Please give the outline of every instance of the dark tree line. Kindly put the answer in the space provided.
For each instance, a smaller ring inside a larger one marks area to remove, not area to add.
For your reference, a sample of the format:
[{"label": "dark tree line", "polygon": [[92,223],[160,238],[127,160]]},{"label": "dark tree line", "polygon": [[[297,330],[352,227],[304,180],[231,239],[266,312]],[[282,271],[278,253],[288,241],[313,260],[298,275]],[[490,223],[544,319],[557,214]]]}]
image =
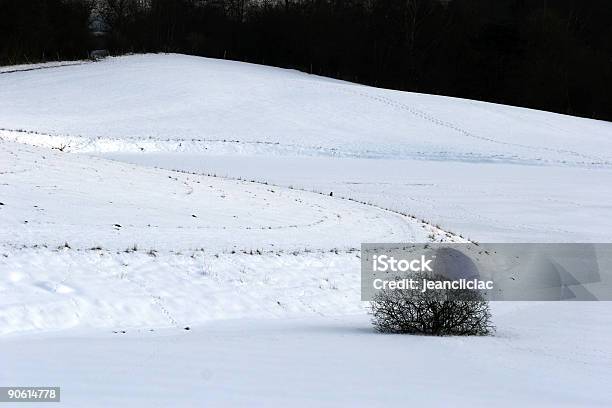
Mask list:
[{"label": "dark tree line", "polygon": [[299,69],[308,72],[383,87],[477,99],[602,119],[612,120],[612,8],[608,0],[237,0],[0,0],[0,63],[14,63],[57,58],[82,58],[94,46],[87,31],[90,9],[102,16],[109,28],[106,45],[112,53],[168,51],[238,60]]},{"label": "dark tree line", "polygon": [[0,65],[8,65],[60,59],[75,59],[87,57],[87,50],[89,46],[89,37],[88,22],[92,5],[83,1],[41,0],[0,0]]}]

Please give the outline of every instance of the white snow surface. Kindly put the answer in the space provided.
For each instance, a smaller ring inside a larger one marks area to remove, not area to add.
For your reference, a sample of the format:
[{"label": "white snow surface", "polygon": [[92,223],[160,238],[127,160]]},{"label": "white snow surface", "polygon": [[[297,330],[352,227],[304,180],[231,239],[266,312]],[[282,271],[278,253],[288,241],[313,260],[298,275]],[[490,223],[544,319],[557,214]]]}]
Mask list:
[{"label": "white snow surface", "polygon": [[410,403],[428,406],[612,406],[612,348],[609,343],[612,313],[609,302],[497,303],[493,306],[497,335],[483,338],[431,338],[374,334],[359,295],[359,243],[374,242],[464,240],[459,234],[480,241],[611,241],[612,233],[612,123],[467,100],[378,89],[271,67],[171,54],[110,58],[94,63],[54,63],[0,70],[0,385],[61,385],[63,406],[367,406],[398,406]]},{"label": "white snow surface", "polygon": [[0,245],[57,246],[67,242],[76,249],[99,247],[104,249],[123,250],[134,244],[144,249],[184,251],[204,248],[209,251],[254,250],[346,249],[358,248],[361,242],[425,240],[427,228],[409,217],[379,208],[319,194],[243,181],[238,181],[145,168],[94,158],[43,150],[9,142],[0,144],[3,205],[1,214],[3,233],[0,237]]},{"label": "white snow surface", "polygon": [[162,327],[194,324],[217,318],[275,316],[292,311],[335,315],[362,310],[359,294],[360,242],[462,240],[433,226],[395,212],[349,200],[283,187],[154,169],[44,149],[5,141],[0,143],[2,204],[0,208],[0,267],[4,272],[0,277],[0,289],[3,305],[0,309],[0,333],[68,328],[84,325],[98,327]]},{"label": "white snow surface", "polygon": [[379,89],[271,67],[179,55],[138,55],[108,59],[96,63],[0,75],[0,129],[0,138],[115,158],[141,164],[254,179],[338,194],[412,214],[479,241],[606,242],[612,238],[609,222],[612,209],[609,187],[612,180],[612,124],[603,122],[520,108],[452,98]]},{"label": "white snow surface", "polygon": [[[299,407],[355,406],[360,407],[414,406],[457,407],[491,406],[502,407],[608,407],[612,397],[609,385],[611,364],[609,314],[602,314],[596,303],[561,303],[503,304],[513,307],[495,311],[499,327],[497,336],[471,338],[383,335],[373,332],[366,316],[327,317],[266,320],[222,320],[188,331],[154,330],[132,330],[124,334],[108,332],[94,334],[90,332],[46,333],[37,336],[8,338],[2,342],[3,363],[14,371],[0,371],[0,383],[62,384],[62,406],[79,407],[139,406],[158,407],[294,406]],[[589,334],[579,341],[580,333]]]}]

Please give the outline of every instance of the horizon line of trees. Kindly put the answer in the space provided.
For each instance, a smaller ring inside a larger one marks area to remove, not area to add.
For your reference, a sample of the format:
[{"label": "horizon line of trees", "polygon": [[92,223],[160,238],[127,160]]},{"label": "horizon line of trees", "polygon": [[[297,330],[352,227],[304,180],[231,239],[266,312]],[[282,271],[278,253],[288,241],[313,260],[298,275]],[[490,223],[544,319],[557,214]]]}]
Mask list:
[{"label": "horizon line of trees", "polygon": [[0,0],[0,65],[50,60],[86,58],[91,50],[98,47],[89,27],[93,16],[98,16],[108,27],[105,47],[114,55],[135,52],[173,52],[278,66],[380,87],[466,98],[527,107],[612,121],[612,8],[606,0],[301,0]]}]

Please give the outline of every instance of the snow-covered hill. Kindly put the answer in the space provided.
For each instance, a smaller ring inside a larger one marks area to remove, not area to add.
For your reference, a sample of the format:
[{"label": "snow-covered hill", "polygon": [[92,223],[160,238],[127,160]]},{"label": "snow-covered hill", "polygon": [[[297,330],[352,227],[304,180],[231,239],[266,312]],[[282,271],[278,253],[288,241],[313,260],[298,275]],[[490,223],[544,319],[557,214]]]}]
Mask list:
[{"label": "snow-covered hill", "polygon": [[96,154],[136,163],[247,178],[320,191],[328,191],[413,214],[482,241],[609,241],[612,236],[606,223],[592,221],[611,217],[610,189],[602,188],[612,182],[612,127],[610,123],[474,101],[378,89],[270,67],[178,55],[141,55],[108,59],[100,63],[0,74],[0,125],[2,138]]},{"label": "snow-covered hill", "polygon": [[178,55],[133,55],[84,64],[60,64],[0,69],[0,380],[0,384],[60,385],[65,406],[198,406],[202,403],[221,405],[404,405],[409,401],[425,405],[572,406],[611,405],[612,349],[609,345],[612,311],[607,303],[497,303],[493,308],[497,336],[474,339],[383,336],[372,333],[359,294],[359,243],[370,242],[463,240],[459,234],[480,241],[611,241],[612,230],[612,124],[501,105],[373,88],[270,67]]}]

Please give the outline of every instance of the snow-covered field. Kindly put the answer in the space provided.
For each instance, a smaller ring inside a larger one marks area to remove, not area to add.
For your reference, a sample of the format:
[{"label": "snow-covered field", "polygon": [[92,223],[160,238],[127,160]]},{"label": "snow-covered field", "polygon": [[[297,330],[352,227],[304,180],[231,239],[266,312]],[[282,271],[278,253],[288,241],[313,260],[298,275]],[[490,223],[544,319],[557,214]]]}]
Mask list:
[{"label": "snow-covered field", "polygon": [[609,343],[612,314],[609,303],[495,303],[496,337],[472,339],[383,336],[372,333],[359,293],[359,243],[372,242],[463,240],[462,236],[479,241],[573,241],[610,242],[612,233],[612,124],[487,103],[378,89],[269,67],[177,55],[134,55],[88,64],[24,67],[0,72],[0,385],[60,385],[65,406],[116,406],[282,405],[404,405],[411,402],[429,405],[579,406],[612,404],[612,348]]},{"label": "snow-covered field", "polygon": [[0,75],[0,128],[22,131],[1,133],[4,138],[40,145],[109,156],[138,163],[262,180],[341,194],[410,213],[482,241],[609,241],[612,234],[606,220],[612,211],[609,183],[612,176],[612,127],[610,123],[479,102],[377,89],[269,67],[176,55],[147,55],[105,60],[101,63]]},{"label": "snow-covered field", "polygon": [[[499,331],[495,337],[473,338],[438,338],[411,336],[382,335],[372,332],[366,316],[329,317],[265,320],[222,320],[187,331],[157,330],[136,330],[121,334],[85,331],[40,334],[36,336],[8,338],[2,341],[3,366],[9,371],[0,371],[0,382],[14,384],[62,384],[62,399],[68,407],[101,406],[192,407],[207,406],[433,406],[560,407],[609,406],[612,397],[610,387],[610,318],[588,303],[547,303],[523,305],[508,304],[514,307],[496,312]],[[588,333],[588,338],[577,340],[578,333]]]}]

